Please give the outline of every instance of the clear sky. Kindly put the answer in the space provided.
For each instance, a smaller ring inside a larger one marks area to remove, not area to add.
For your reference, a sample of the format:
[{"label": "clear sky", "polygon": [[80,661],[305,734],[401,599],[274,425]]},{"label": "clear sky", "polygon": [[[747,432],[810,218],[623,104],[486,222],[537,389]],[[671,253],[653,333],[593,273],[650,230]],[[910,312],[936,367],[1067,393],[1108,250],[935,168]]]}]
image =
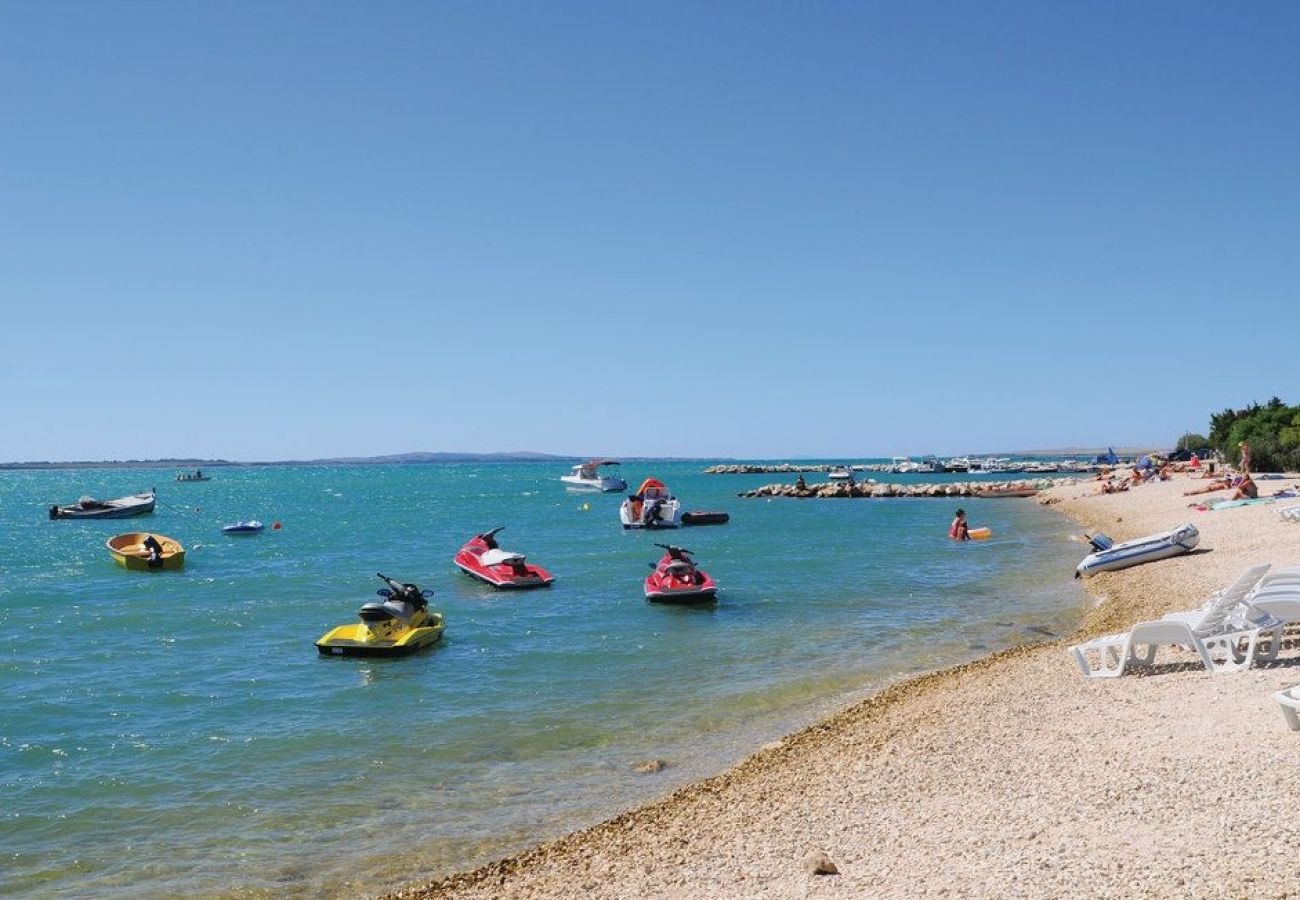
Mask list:
[{"label": "clear sky", "polygon": [[194,456],[257,460],[430,450],[710,456],[869,456],[1088,445],[1167,445],[1221,408],[1300,394],[1300,4],[1276,3],[497,2],[0,2],[0,461]]}]

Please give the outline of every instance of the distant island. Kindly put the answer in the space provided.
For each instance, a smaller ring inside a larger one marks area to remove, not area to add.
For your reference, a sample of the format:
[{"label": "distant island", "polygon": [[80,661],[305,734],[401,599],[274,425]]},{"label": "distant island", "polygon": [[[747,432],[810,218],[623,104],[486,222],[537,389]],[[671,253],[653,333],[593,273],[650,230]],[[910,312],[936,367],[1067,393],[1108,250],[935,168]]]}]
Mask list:
[{"label": "distant island", "polygon": [[[0,463],[0,470],[65,469],[168,468],[182,469],[292,465],[402,465],[452,463],[533,462],[567,462],[589,458],[582,455],[564,455],[522,450],[518,451],[476,453],[472,452],[436,452],[420,451],[372,456],[355,456],[259,461],[237,461],[224,459],[184,458],[136,459],[125,460],[35,461]],[[1105,452],[1107,447],[1060,450],[1002,451],[991,454],[969,454],[975,456],[1053,457],[1060,456],[1084,456],[1090,459],[1096,454]],[[690,462],[705,460],[711,461],[736,462],[738,457],[658,457],[624,456],[623,461]],[[883,457],[850,454],[840,457],[813,457],[796,455],[782,458],[792,461],[809,460],[842,460],[887,459]],[[1150,448],[1116,448],[1120,456],[1137,456]]]},{"label": "distant island", "polygon": [[431,463],[560,461],[582,458],[577,456],[561,456],[525,451],[480,453],[434,452],[422,451],[369,457],[336,457],[313,459],[244,462],[221,459],[175,458],[98,461],[35,461],[0,463],[0,470],[29,469],[134,468],[179,468],[183,469],[282,465],[352,465],[363,464],[394,465]]}]

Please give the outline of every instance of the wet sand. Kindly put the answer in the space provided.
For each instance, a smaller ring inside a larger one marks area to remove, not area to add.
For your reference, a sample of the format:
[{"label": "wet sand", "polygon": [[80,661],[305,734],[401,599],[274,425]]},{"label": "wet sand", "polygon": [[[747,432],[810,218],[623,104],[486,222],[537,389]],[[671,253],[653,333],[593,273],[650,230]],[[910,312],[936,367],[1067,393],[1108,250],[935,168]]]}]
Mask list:
[{"label": "wet sand", "polygon": [[[1175,610],[1193,608],[1253,563],[1300,564],[1300,525],[1282,521],[1275,511],[1300,500],[1210,512],[1188,509],[1189,502],[1227,498],[1226,492],[1190,498],[1181,493],[1202,483],[1181,477],[1105,496],[1090,482],[1055,488],[1039,497],[1081,524],[1123,541],[1192,521],[1202,533],[1197,553],[1089,578],[1087,587],[1097,600],[1076,634],[902,682],[759,752],[721,775],[680,789],[662,800],[492,864],[390,895],[398,897],[894,897],[915,896],[1280,897],[1300,893],[1300,825],[1290,793],[1300,759],[1300,735],[1287,730],[1271,692],[1300,681],[1300,642],[1290,637],[1276,662],[1245,672],[1214,676],[1203,671],[1190,653],[1163,649],[1153,670],[1116,679],[1083,679],[1066,647]],[[810,874],[808,856],[821,852],[832,860],[839,874]],[[1300,482],[1259,481],[1262,495]]]}]

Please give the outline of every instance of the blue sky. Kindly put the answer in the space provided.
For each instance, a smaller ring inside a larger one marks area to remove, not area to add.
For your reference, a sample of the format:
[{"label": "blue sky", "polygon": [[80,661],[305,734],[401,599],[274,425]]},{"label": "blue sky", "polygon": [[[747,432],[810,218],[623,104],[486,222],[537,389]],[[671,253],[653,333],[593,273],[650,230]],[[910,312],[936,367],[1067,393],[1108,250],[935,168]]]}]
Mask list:
[{"label": "blue sky", "polygon": [[1300,403],[1300,64],[1300,6],[1289,3],[924,3],[35,3],[0,0],[0,351],[5,376],[0,461],[195,456],[255,460],[427,450],[717,456],[864,456],[1114,444],[1168,444],[1219,409],[1278,396]]}]

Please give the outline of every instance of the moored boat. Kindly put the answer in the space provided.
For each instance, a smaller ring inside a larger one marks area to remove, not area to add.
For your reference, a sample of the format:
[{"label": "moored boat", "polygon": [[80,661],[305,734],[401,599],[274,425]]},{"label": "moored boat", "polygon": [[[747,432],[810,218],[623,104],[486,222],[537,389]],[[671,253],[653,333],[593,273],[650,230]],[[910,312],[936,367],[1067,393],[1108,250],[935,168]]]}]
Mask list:
[{"label": "moored boat", "polygon": [[383,600],[366,602],[357,613],[361,622],[332,628],[314,644],[322,656],[392,657],[410,655],[436,643],[443,635],[445,624],[442,614],[428,610],[428,602],[431,592],[411,583],[401,583],[378,573],[388,586],[378,591]]},{"label": "moored boat", "polygon": [[855,478],[852,470],[849,466],[839,465],[831,468],[828,472],[827,477],[829,481],[845,481],[852,482]]},{"label": "moored boat", "polygon": [[619,514],[622,525],[626,529],[677,528],[680,523],[680,503],[671,493],[664,483],[654,478],[646,478],[635,493],[631,495],[621,503]]},{"label": "moored boat", "polygon": [[701,526],[726,524],[729,520],[729,514],[721,511],[708,511],[696,510],[682,513],[680,518],[682,526]]},{"label": "moored boat", "polygon": [[195,482],[210,481],[211,477],[203,474],[201,469],[196,469],[193,473],[188,472],[178,473],[176,477],[176,482]]},{"label": "moored boat", "polygon": [[1096,551],[1083,559],[1076,569],[1075,577],[1087,577],[1102,571],[1111,571],[1187,553],[1196,547],[1199,541],[1199,533],[1195,526],[1189,523],[1166,532],[1116,544],[1107,536],[1099,533],[1087,537]]},{"label": "moored boat", "polygon": [[63,506],[55,505],[50,507],[49,514],[50,519],[77,518],[93,518],[114,519],[130,517],[152,513],[155,508],[156,499],[155,490],[110,500],[99,500],[85,495],[75,503]]},{"label": "moored boat", "polygon": [[116,563],[130,570],[176,570],[184,567],[185,551],[179,541],[161,534],[142,532],[130,532],[116,535],[106,540],[106,546]]},{"label": "moored boat", "polygon": [[599,472],[600,466],[613,466],[620,465],[619,461],[608,459],[593,459],[574,466],[570,474],[561,476],[560,480],[566,484],[570,490],[602,492],[620,492],[627,489],[627,484],[624,479],[611,475],[606,475]]},{"label": "moored boat", "polygon": [[976,497],[989,498],[1024,498],[1036,496],[1039,492],[1038,488],[1028,487],[994,487],[990,488],[973,490],[972,495]]},{"label": "moored boat", "polygon": [[233,535],[244,535],[261,533],[264,529],[264,524],[258,520],[246,520],[223,526],[222,530],[224,534]]},{"label": "moored boat", "polygon": [[527,563],[524,554],[503,550],[494,538],[505,526],[500,526],[487,532],[477,535],[465,544],[455,556],[454,563],[466,574],[499,589],[526,589],[550,586],[554,578],[545,568]]},{"label": "moored boat", "polygon": [[691,603],[709,602],[716,599],[717,586],[712,577],[695,565],[689,550],[671,545],[656,544],[666,550],[659,562],[650,564],[654,571],[644,580],[645,597],[652,602]]}]

